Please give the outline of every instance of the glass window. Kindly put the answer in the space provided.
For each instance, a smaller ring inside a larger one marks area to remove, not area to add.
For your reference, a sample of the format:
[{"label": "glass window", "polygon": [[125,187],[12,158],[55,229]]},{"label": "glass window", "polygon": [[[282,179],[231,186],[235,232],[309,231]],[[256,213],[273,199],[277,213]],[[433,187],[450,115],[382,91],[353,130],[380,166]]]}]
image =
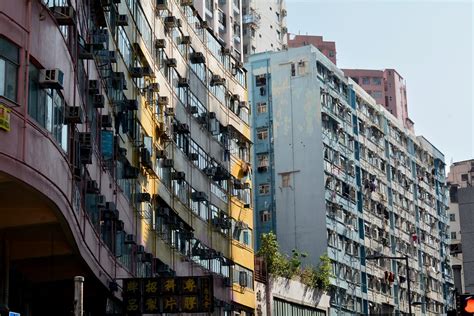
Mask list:
[{"label": "glass window", "polygon": [[451,223],[452,222],[456,221],[455,220],[455,214],[453,213],[449,215]]},{"label": "glass window", "polygon": [[284,173],[282,174],[281,175],[282,183],[282,187],[290,187],[291,177],[291,173]]},{"label": "glass window", "polygon": [[381,85],[382,83],[382,79],[379,77],[376,77],[372,78],[372,84],[377,85]]},{"label": "glass window", "polygon": [[268,195],[269,193],[270,188],[270,184],[267,183],[259,185],[259,194],[262,195]]},{"label": "glass window", "polygon": [[262,129],[258,129],[257,132],[257,139],[260,140],[264,140],[268,138],[268,128],[264,128]]},{"label": "glass window", "polygon": [[462,174],[461,177],[461,181],[468,181],[468,174]]},{"label": "glass window", "polygon": [[11,100],[16,101],[17,89],[17,80],[19,64],[19,48],[5,39],[0,38],[0,96],[3,96]]},{"label": "glass window", "polygon": [[368,77],[363,77],[362,80],[362,84],[366,85],[370,84],[370,78]]},{"label": "glass window", "polygon": [[457,239],[457,237],[456,232],[451,232],[451,239],[455,239],[453,240]]},{"label": "glass window", "polygon": [[267,104],[264,102],[261,102],[257,103],[257,113],[259,114],[266,113],[267,111]]},{"label": "glass window", "polygon": [[261,222],[266,222],[270,221],[271,217],[271,213],[267,210],[262,210],[264,211],[260,211],[260,218]]}]

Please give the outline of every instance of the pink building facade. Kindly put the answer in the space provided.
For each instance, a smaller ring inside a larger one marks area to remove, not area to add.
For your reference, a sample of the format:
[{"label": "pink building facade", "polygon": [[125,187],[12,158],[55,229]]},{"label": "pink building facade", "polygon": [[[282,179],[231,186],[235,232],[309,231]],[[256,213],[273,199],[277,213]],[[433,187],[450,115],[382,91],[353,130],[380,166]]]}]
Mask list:
[{"label": "pink building facade", "polygon": [[355,81],[375,99],[377,103],[384,105],[394,116],[403,121],[404,125],[412,131],[414,123],[408,116],[407,99],[405,79],[394,69],[375,70],[361,69],[343,69],[344,73]]},{"label": "pink building facade", "polygon": [[324,41],[322,36],[302,35],[288,34],[288,47],[292,48],[293,47],[299,47],[307,45],[312,45],[317,48],[336,65],[337,58],[336,57],[337,53],[336,52],[336,45],[334,41]]}]

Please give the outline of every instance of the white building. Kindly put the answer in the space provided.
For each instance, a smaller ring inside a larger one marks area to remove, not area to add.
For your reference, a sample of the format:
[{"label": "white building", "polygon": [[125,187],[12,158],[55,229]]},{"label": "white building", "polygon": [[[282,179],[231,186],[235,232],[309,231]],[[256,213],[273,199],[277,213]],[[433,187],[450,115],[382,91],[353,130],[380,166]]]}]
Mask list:
[{"label": "white building", "polygon": [[287,35],[288,30],[286,26],[286,20],[287,12],[284,0],[242,0],[243,27],[243,52],[245,59],[251,54],[259,53],[269,51],[278,51],[286,48],[287,40]]}]

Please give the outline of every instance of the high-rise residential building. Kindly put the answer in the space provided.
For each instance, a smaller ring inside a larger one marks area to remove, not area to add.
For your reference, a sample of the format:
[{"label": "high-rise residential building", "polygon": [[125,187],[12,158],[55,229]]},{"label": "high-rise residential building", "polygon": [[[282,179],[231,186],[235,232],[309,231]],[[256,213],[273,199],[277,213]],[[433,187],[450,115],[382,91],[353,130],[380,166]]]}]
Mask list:
[{"label": "high-rise residential building", "polygon": [[[444,155],[423,137],[417,136],[332,63],[329,59],[313,46],[305,46],[282,52],[264,53],[251,56],[247,64],[249,97],[252,106],[254,141],[253,151],[256,242],[258,248],[261,234],[271,231],[275,232],[281,249],[289,255],[293,249],[309,253],[303,264],[318,264],[320,255],[327,252],[332,262],[331,315],[376,314],[408,312],[408,277],[411,282],[411,302],[419,302],[411,308],[415,314],[436,315],[446,312],[452,299],[452,272],[449,265],[449,244]],[[409,270],[404,260],[386,259],[369,260],[369,255],[408,258]]]},{"label": "high-rise residential building", "polygon": [[299,35],[288,33],[288,47],[293,48],[309,45],[313,45],[315,47],[320,51],[332,62],[337,66],[337,60],[336,43],[333,41],[324,41],[323,36],[305,35]]},{"label": "high-rise residential building", "polygon": [[394,69],[375,70],[361,69],[342,69],[346,76],[350,77],[353,80],[371,95],[375,99],[377,103],[382,105],[393,115],[401,120],[408,129],[413,130],[414,123],[409,117],[408,112],[406,86],[404,78]]},{"label": "high-rise residential building", "polygon": [[242,0],[243,26],[243,52],[246,61],[249,55],[269,51],[278,51],[287,48],[287,35],[288,30],[286,24],[287,9],[286,9],[285,0]]},{"label": "high-rise residential building", "polygon": [[[462,219],[460,215],[458,191],[463,188],[472,187],[474,183],[474,159],[452,163],[448,175],[448,182],[450,194],[449,217],[450,221],[449,226],[449,231],[451,239],[450,249],[451,251],[455,285],[456,289],[460,294],[465,292],[465,282],[464,278],[465,270],[463,266],[463,251],[472,252],[471,257],[474,253],[470,248],[463,247],[461,235],[461,231],[471,231],[474,224],[466,218],[467,219]],[[468,229],[461,230],[461,222],[464,221]]]},{"label": "high-rise residential building", "polygon": [[[250,196],[250,133],[245,71],[239,59],[226,52],[218,37],[205,26],[204,19],[188,1],[135,1],[57,1],[20,0],[0,1],[0,201],[0,311],[6,306],[22,315],[69,315],[73,309],[73,277],[84,276],[84,308],[87,315],[120,315],[138,310],[137,299],[122,300],[124,291],[132,295],[141,289],[123,284],[124,278],[213,276],[214,305],[209,292],[198,293],[199,302],[193,294],[179,302],[175,297],[152,297],[144,303],[150,312],[163,307],[172,311],[214,307],[214,315],[253,315],[255,306],[253,283],[254,256],[252,242],[253,214]],[[144,293],[187,291],[194,294],[196,288],[194,282],[178,285],[170,278],[162,288],[143,287]],[[227,12],[234,14],[237,10],[233,1]]]},{"label": "high-rise residential building", "polygon": [[[196,0],[188,2],[193,2],[193,5],[202,18],[204,26],[213,32],[215,36],[223,46],[227,54],[231,54],[239,60],[243,60],[243,55],[242,51],[243,45],[242,33],[243,29],[242,20],[243,15],[242,0]],[[158,0],[158,2],[166,2],[169,0]]]}]

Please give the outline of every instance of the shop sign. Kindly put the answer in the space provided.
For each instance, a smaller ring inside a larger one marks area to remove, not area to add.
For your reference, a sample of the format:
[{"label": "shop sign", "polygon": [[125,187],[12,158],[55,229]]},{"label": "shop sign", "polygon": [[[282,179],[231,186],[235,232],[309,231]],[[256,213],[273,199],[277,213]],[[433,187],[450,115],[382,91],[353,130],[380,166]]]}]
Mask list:
[{"label": "shop sign", "polygon": [[170,277],[148,278],[124,279],[123,288],[123,298],[125,311],[129,314],[134,315],[164,313],[212,313],[214,305],[213,298],[213,281],[212,276],[202,276],[200,277]]},{"label": "shop sign", "polygon": [[0,128],[1,130],[10,131],[10,114],[11,110],[6,107],[5,106],[0,104]]}]

